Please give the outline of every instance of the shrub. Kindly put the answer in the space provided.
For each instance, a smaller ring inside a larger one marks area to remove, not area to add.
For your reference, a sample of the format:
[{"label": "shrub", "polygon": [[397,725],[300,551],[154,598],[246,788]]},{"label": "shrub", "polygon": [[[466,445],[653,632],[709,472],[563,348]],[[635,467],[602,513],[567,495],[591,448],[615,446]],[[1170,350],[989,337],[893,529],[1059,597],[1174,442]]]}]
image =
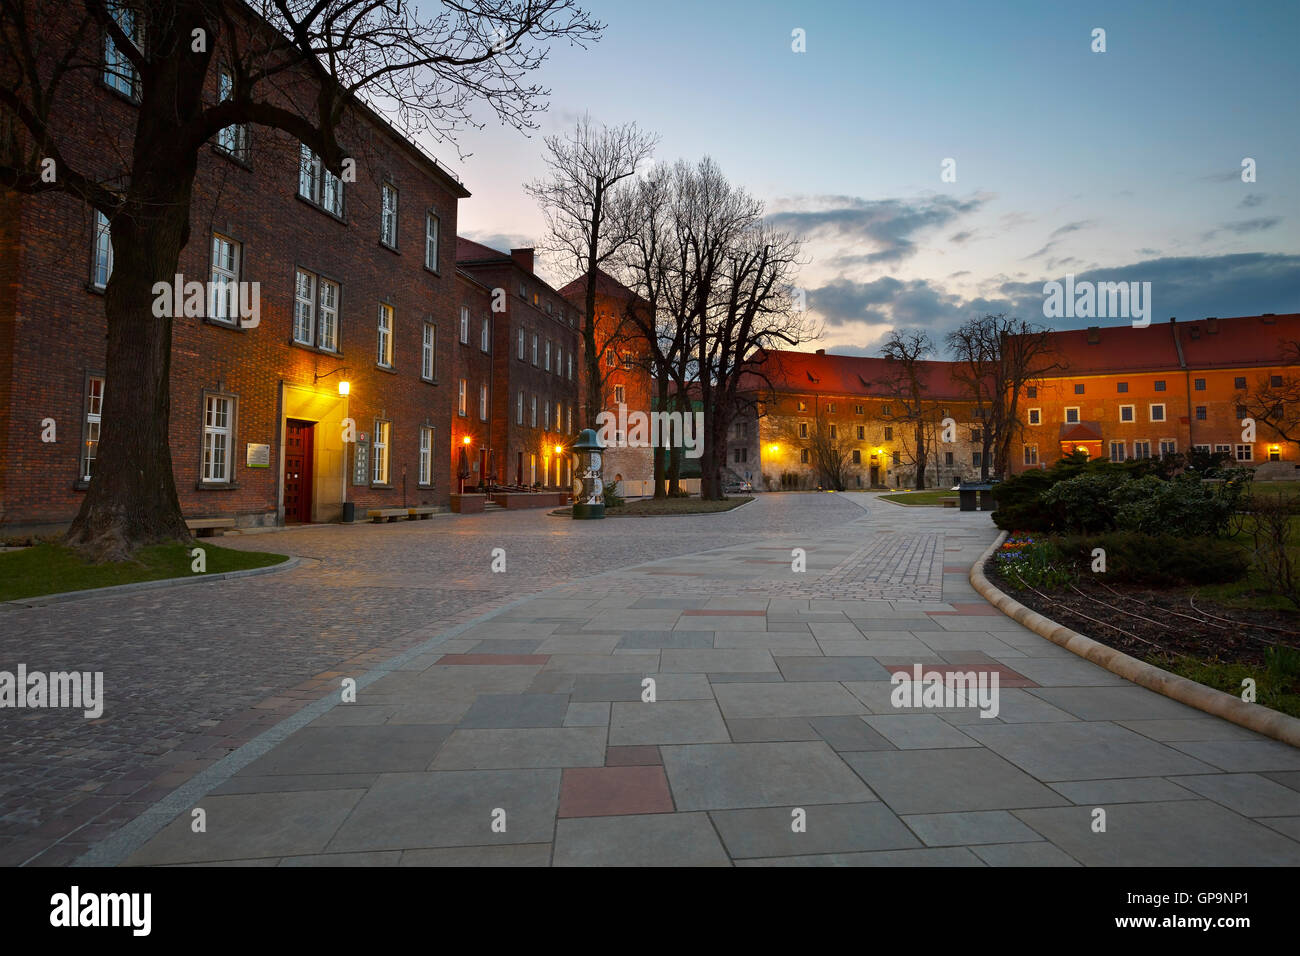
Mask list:
[{"label": "shrub", "polygon": [[1252,526],[1255,564],[1270,589],[1300,608],[1300,563],[1290,543],[1292,516],[1291,503],[1281,495],[1273,496],[1258,496],[1251,501]]},{"label": "shrub", "polygon": [[1072,563],[1051,540],[1041,540],[1013,535],[992,555],[997,572],[1015,587],[1052,588],[1062,587],[1076,580],[1077,572]]},{"label": "shrub", "polygon": [[1100,532],[1114,529],[1116,521],[1116,505],[1113,499],[1116,488],[1144,481],[1159,481],[1155,479],[1142,478],[1135,482],[1126,482],[1124,477],[1113,473],[1085,473],[1053,485],[1041,498],[1050,515],[1053,529],[1083,533]]},{"label": "shrub", "polygon": [[1106,568],[1102,581],[1160,587],[1191,584],[1199,585],[1223,583],[1239,580],[1249,569],[1248,558],[1241,548],[1229,542],[1205,537],[1187,537],[1165,534],[1154,535],[1122,531],[1092,536],[1072,536],[1059,539],[1058,546],[1065,558],[1083,569],[1091,570],[1094,549],[1101,548],[1105,553]]},{"label": "shrub", "polygon": [[618,494],[618,487],[619,483],[616,478],[603,486],[603,497],[605,508],[611,508],[620,507],[624,505],[624,500],[622,496]]}]

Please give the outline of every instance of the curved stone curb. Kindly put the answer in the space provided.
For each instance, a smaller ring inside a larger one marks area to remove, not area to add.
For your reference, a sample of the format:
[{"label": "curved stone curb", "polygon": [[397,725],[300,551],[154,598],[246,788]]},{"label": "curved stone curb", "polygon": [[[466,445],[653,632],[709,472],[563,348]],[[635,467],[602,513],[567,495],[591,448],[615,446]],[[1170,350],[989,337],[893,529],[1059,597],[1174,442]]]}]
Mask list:
[{"label": "curved stone curb", "polygon": [[[733,508],[722,511],[679,513],[649,514],[626,514],[620,515],[610,514],[607,509],[606,518],[634,518],[639,519],[680,517],[684,518],[697,517],[715,517],[735,513],[752,503],[756,498],[751,499]],[[572,518],[571,512],[549,511],[546,516]]]},{"label": "curved stone curb", "polygon": [[203,574],[182,578],[167,578],[92,589],[88,589],[17,599],[0,603],[0,607],[30,608],[98,597],[220,580],[227,580],[256,575],[290,570],[299,566],[303,559],[297,556],[289,556],[286,561],[262,567],[210,574]]},{"label": "curved stone curb", "polygon": [[1055,622],[1023,605],[991,583],[982,570],[986,561],[1007,538],[1007,532],[1002,531],[971,568],[969,579],[976,591],[1000,611],[1040,636],[1134,683],[1190,706],[1294,746],[1300,747],[1300,720],[1259,704],[1247,703],[1232,695],[1174,674],[1098,642]]}]

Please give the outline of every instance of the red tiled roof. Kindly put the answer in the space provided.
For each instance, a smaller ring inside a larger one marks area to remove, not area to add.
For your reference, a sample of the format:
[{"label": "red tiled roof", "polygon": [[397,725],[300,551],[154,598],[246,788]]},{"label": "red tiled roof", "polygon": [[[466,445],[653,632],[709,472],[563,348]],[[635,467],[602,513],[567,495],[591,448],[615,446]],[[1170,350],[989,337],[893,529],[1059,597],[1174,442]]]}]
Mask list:
[{"label": "red tiled roof", "polygon": [[[898,364],[885,358],[819,354],[780,350],[767,350],[758,371],[746,373],[740,385],[741,390],[763,391],[769,387],[781,392],[822,393],[839,395],[892,396],[899,394],[897,385],[900,372]],[[971,400],[969,390],[952,376],[956,363],[937,361],[919,362],[924,399]]]}]

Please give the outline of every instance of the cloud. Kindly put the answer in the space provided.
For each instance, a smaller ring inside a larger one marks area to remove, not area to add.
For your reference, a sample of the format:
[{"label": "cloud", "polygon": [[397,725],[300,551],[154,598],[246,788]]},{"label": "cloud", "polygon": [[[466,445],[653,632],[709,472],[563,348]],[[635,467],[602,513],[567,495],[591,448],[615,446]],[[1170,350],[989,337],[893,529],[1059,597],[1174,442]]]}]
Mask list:
[{"label": "cloud", "polygon": [[[1048,242],[1037,251],[1024,258],[1027,260],[1043,257],[1059,244],[1061,237],[1089,228],[1097,224],[1095,220],[1082,220],[1068,223],[1054,230],[1049,235]],[[1050,270],[1055,267],[1056,260],[1048,262],[1047,266]],[[1061,262],[1077,260],[1058,260]]]},{"label": "cloud", "polygon": [[518,234],[488,233],[482,233],[472,231],[461,234],[475,242],[504,253],[508,253],[511,248],[528,248],[538,246],[537,242],[531,237]]},{"label": "cloud", "polygon": [[1265,199],[1264,194],[1256,193],[1249,193],[1238,204],[1239,208],[1254,208],[1262,205]]},{"label": "cloud", "polygon": [[981,208],[989,197],[975,196],[965,200],[943,194],[907,200],[899,199],[871,200],[847,196],[812,196],[810,208],[788,208],[768,214],[767,220],[775,227],[789,230],[807,239],[833,239],[865,244],[871,251],[841,254],[833,263],[841,267],[861,264],[902,262],[918,251],[914,236],[925,231],[943,227]]},{"label": "cloud", "polygon": [[1245,235],[1270,229],[1275,226],[1281,221],[1281,217],[1260,217],[1256,218],[1226,223],[1201,235],[1203,240],[1210,240],[1220,233],[1225,231],[1238,235]]}]

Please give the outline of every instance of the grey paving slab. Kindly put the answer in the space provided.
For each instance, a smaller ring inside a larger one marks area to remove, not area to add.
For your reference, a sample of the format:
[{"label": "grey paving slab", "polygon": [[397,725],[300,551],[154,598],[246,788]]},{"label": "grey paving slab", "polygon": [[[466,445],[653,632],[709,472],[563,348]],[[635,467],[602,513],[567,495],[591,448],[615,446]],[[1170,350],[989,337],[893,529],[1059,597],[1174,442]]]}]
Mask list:
[{"label": "grey paving slab", "polygon": [[[481,640],[474,644],[470,653],[479,654],[506,655],[522,655],[533,654],[544,639],[539,637],[536,638],[494,638]],[[548,628],[538,628],[539,633]]]},{"label": "grey paving slab", "polygon": [[661,652],[660,668],[664,673],[682,672],[695,673],[756,672],[775,672],[777,668],[769,651],[759,648],[745,649],[666,649]]},{"label": "grey paving slab", "polygon": [[1107,808],[1106,833],[1092,832],[1092,810],[1088,807],[1016,810],[1015,815],[1084,865],[1109,866],[1300,866],[1300,844],[1210,801],[1192,801],[1115,804]]},{"label": "grey paving slab", "polygon": [[790,683],[732,683],[715,685],[714,690],[721,711],[726,719],[768,717],[839,716],[865,714],[866,709],[860,701],[836,682],[794,682]]},{"label": "grey paving slab", "polygon": [[442,725],[401,726],[390,724],[377,726],[304,727],[241,771],[245,775],[368,773],[426,769],[453,728]]},{"label": "grey paving slab", "polygon": [[545,867],[550,865],[552,849],[550,843],[539,843],[504,846],[480,846],[406,850],[401,853],[400,867]]},{"label": "grey paving slab", "polygon": [[963,729],[969,735],[1042,781],[1204,773],[1214,768],[1179,751],[1114,724],[1103,722],[1061,722],[1049,724],[1001,724],[993,726],[971,725]]},{"label": "grey paving slab", "polygon": [[1198,799],[1198,794],[1177,784],[1176,780],[1159,777],[1132,777],[1128,778],[1052,782],[1049,786],[1076,804],[1094,806],[1116,803],[1169,801],[1183,799]]},{"label": "grey paving slab", "polygon": [[933,714],[905,714],[901,715],[879,715],[863,718],[866,723],[896,747],[900,749],[930,749],[980,746],[976,741]]},{"label": "grey paving slab", "polygon": [[399,865],[402,855],[401,851],[387,851],[351,853],[317,854],[285,857],[279,861],[278,866],[283,867],[378,867]]},{"label": "grey paving slab", "polygon": [[1257,774],[1252,773],[1215,774],[1174,777],[1174,782],[1247,817],[1300,816],[1300,793]]},{"label": "grey paving slab", "polygon": [[621,649],[652,649],[679,648],[710,649],[714,647],[714,630],[679,630],[675,631],[649,630],[625,631],[617,646]]},{"label": "grey paving slab", "polygon": [[658,701],[677,700],[713,700],[714,695],[708,676],[702,673],[661,673],[652,675],[655,685],[655,696]]},{"label": "grey paving slab", "polygon": [[642,694],[642,677],[638,675],[594,675],[582,674],[572,676],[570,700],[575,702],[624,701],[640,701]]},{"label": "grey paving slab", "polygon": [[1291,772],[1276,772],[1262,774],[1267,778],[1295,790],[1300,791],[1300,771],[1293,771]]},{"label": "grey paving slab", "polygon": [[817,643],[808,632],[770,631],[743,632],[727,631],[715,633],[712,646],[718,649],[759,649],[786,656],[822,653]]},{"label": "grey paving slab", "polygon": [[[328,845],[330,851],[364,851],[436,847],[550,843],[553,833],[561,775],[558,769],[385,774],[358,803]],[[500,831],[501,814],[495,811],[504,811],[504,831]]]},{"label": "grey paving slab", "polygon": [[673,813],[565,819],[556,822],[554,866],[730,866],[730,861],[706,813]]},{"label": "grey paving slab", "polygon": [[676,806],[681,810],[746,808],[873,801],[874,795],[824,742],[815,742],[712,744],[662,747],[661,753]]},{"label": "grey paving slab", "polygon": [[609,729],[609,746],[622,746],[664,744],[723,743],[731,740],[716,703],[711,700],[659,701],[653,703],[633,702],[614,702]]},{"label": "grey paving slab", "polygon": [[567,727],[554,728],[456,730],[449,736],[429,770],[469,770],[603,766],[606,741],[606,727]]},{"label": "grey paving slab", "polygon": [[562,727],[569,705],[567,694],[514,694],[508,695],[480,694],[458,724],[462,728],[505,728]]},{"label": "grey paving slab", "polygon": [[730,719],[726,721],[732,741],[737,743],[752,742],[812,741],[823,738],[811,727],[810,718],[752,718]]},{"label": "grey paving slab", "polygon": [[1225,771],[1234,772],[1260,772],[1294,770],[1300,769],[1300,749],[1269,739],[1251,740],[1223,740],[1188,742],[1172,742],[1170,746]]},{"label": "grey paving slab", "polygon": [[785,681],[821,681],[825,682],[882,680],[889,680],[889,672],[872,657],[839,657],[827,658],[805,657],[776,657],[775,661]]},{"label": "grey paving slab", "polygon": [[609,702],[578,702],[568,704],[563,724],[565,727],[593,726],[597,727],[608,726],[610,720],[611,706]]},{"label": "grey paving slab", "polygon": [[942,750],[908,750],[844,754],[844,759],[891,809],[900,814],[920,814],[1062,805],[1066,799],[992,752],[982,749],[961,748]]},{"label": "grey paving slab", "polygon": [[921,840],[926,846],[971,846],[979,844],[1019,843],[1041,841],[1042,837],[1006,810],[994,810],[911,815],[903,816],[902,820]]},{"label": "grey paving slab", "polygon": [[1032,693],[1033,689],[999,687],[999,702],[998,719],[1006,723],[1045,723],[1061,721],[1073,721],[1078,719],[1075,715],[1051,704]]},{"label": "grey paving slab", "polygon": [[1258,818],[1257,822],[1268,826],[1292,840],[1300,842],[1300,815],[1291,817],[1266,817]]},{"label": "grey paving slab", "polygon": [[835,751],[867,751],[895,749],[895,745],[868,725],[858,716],[844,716],[840,717],[817,717],[807,718],[807,722]]},{"label": "grey paving slab", "polygon": [[1244,727],[1207,715],[1202,715],[1194,718],[1181,719],[1117,720],[1120,725],[1151,738],[1165,742],[1183,741],[1232,740],[1264,741],[1268,739]]},{"label": "grey paving slab", "polygon": [[996,867],[1078,867],[1082,865],[1067,853],[1048,842],[1012,843],[970,847],[972,852],[988,865]]},{"label": "grey paving slab", "polygon": [[361,773],[319,774],[318,773],[258,776],[245,773],[236,774],[210,792],[214,795],[307,791],[322,791],[336,789],[368,789],[378,778],[378,772]]},{"label": "grey paving slab", "polygon": [[924,848],[908,850],[897,850],[806,856],[777,857],[737,861],[736,866],[773,866],[806,867],[816,866],[841,867],[982,867],[984,863],[967,848]]},{"label": "grey paving slab", "polygon": [[1130,685],[1125,679],[1085,660],[1071,655],[1070,659],[1027,658],[1016,660],[1015,669],[1026,677],[1043,687]]},{"label": "grey paving slab", "polygon": [[1203,716],[1202,712],[1137,685],[1108,687],[1043,687],[1031,689],[1028,693],[1084,720],[1095,721],[1099,720],[1112,721],[1165,719],[1194,719]]},{"label": "grey paving slab", "polygon": [[[921,845],[914,835],[889,809],[879,802],[836,805],[712,811],[710,815],[729,853],[735,859],[789,855],[794,856],[862,851],[917,848]],[[802,829],[795,832],[795,809],[803,810]]]}]

